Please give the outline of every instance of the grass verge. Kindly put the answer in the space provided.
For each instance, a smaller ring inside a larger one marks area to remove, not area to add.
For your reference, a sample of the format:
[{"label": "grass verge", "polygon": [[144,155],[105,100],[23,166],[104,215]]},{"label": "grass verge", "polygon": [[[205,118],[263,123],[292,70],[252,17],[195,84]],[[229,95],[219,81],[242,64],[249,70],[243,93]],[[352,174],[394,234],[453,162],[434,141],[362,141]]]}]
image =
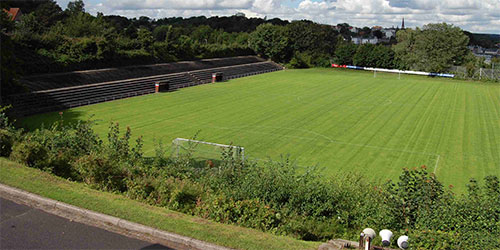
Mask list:
[{"label": "grass verge", "polygon": [[87,209],[117,217],[163,230],[228,247],[242,249],[317,249],[320,242],[309,242],[297,240],[290,237],[278,236],[246,228],[212,222],[204,219],[168,210],[168,209],[150,206],[130,199],[122,195],[98,191],[90,188],[83,184],[69,181],[39,170],[26,167],[0,157],[0,183],[1,183],[56,200]]}]

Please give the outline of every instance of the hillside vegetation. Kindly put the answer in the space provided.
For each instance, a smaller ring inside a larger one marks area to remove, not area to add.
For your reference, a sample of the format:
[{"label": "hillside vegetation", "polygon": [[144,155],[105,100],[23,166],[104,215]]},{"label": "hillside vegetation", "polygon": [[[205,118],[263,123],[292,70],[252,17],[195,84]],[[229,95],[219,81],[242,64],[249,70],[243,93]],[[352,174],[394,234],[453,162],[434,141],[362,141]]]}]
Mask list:
[{"label": "hillside vegetation", "polygon": [[[305,20],[288,22],[278,19],[247,18],[239,15],[227,17],[204,17],[151,19],[145,16],[131,19],[120,16],[107,16],[100,13],[94,16],[86,12],[84,3],[80,0],[70,2],[64,12],[54,0],[43,0],[37,1],[28,0],[24,1],[1,1],[0,8],[19,7],[23,14],[18,22],[13,23],[3,10],[0,15],[2,42],[2,96],[24,91],[23,87],[16,84],[19,77],[38,74],[155,63],[255,54],[286,64],[291,68],[326,67],[332,63],[389,68],[423,70],[439,72],[447,71],[450,66],[467,64],[469,68],[484,66],[483,62],[475,58],[466,48],[469,38],[460,28],[446,24],[429,24],[421,28],[401,30],[397,31],[397,38],[388,43],[376,45],[355,45],[350,42],[351,35],[358,35],[348,31],[349,24],[341,24],[341,30],[335,29],[330,25],[319,24]],[[363,30],[371,30],[367,26]]]}]

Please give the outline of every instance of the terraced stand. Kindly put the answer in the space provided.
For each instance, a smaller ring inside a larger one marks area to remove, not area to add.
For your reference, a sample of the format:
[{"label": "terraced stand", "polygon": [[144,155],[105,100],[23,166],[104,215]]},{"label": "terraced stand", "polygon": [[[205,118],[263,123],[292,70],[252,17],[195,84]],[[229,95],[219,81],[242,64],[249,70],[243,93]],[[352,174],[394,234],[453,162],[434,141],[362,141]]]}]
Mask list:
[{"label": "terraced stand", "polygon": [[[77,84],[73,86],[51,89],[45,89],[55,83],[42,82],[38,84],[34,83],[27,86],[34,88],[33,92],[25,94],[14,95],[7,97],[7,102],[12,104],[15,116],[23,116],[59,110],[118,99],[141,95],[150,94],[155,92],[154,83],[159,82],[168,83],[168,90],[171,91],[178,89],[211,82],[212,73],[219,72],[223,73],[225,80],[270,72],[284,69],[274,62],[251,59],[256,62],[198,70],[152,76],[130,79],[88,84]],[[245,62],[251,60],[245,57],[242,61]]]},{"label": "terraced stand", "polygon": [[49,90],[59,88],[77,86],[90,84],[139,78],[178,73],[222,67],[240,65],[261,62],[265,60],[255,56],[242,56],[240,57],[220,58],[195,61],[190,61],[148,65],[144,65],[115,68],[60,73],[29,76],[21,79],[21,83],[32,91]]}]

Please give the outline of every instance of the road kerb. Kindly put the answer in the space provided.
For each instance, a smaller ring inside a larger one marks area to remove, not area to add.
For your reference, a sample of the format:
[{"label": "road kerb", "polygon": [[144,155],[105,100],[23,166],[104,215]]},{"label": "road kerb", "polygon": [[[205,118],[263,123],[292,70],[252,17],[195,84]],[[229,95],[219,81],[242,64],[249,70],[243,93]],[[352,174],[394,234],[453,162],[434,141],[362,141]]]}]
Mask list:
[{"label": "road kerb", "polygon": [[27,205],[44,211],[53,214],[69,219],[94,226],[101,226],[108,230],[128,235],[136,236],[141,239],[147,239],[151,241],[187,249],[229,250],[230,248],[220,246],[210,243],[188,237],[165,231],[146,226],[108,215],[81,208],[58,201],[47,198],[15,188],[5,185],[0,183],[0,197],[13,201],[17,203]]}]

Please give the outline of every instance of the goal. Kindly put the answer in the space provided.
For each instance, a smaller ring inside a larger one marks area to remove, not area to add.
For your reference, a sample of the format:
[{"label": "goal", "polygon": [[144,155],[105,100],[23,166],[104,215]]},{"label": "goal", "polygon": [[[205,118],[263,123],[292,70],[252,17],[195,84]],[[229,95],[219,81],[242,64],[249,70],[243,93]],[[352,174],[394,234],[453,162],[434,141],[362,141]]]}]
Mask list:
[{"label": "goal", "polygon": [[222,144],[191,139],[177,138],[172,141],[172,146],[173,154],[176,158],[183,155],[187,155],[195,159],[202,160],[214,160],[221,159],[223,153],[230,153],[233,157],[238,158],[245,159],[245,152],[243,147],[231,145]]}]

